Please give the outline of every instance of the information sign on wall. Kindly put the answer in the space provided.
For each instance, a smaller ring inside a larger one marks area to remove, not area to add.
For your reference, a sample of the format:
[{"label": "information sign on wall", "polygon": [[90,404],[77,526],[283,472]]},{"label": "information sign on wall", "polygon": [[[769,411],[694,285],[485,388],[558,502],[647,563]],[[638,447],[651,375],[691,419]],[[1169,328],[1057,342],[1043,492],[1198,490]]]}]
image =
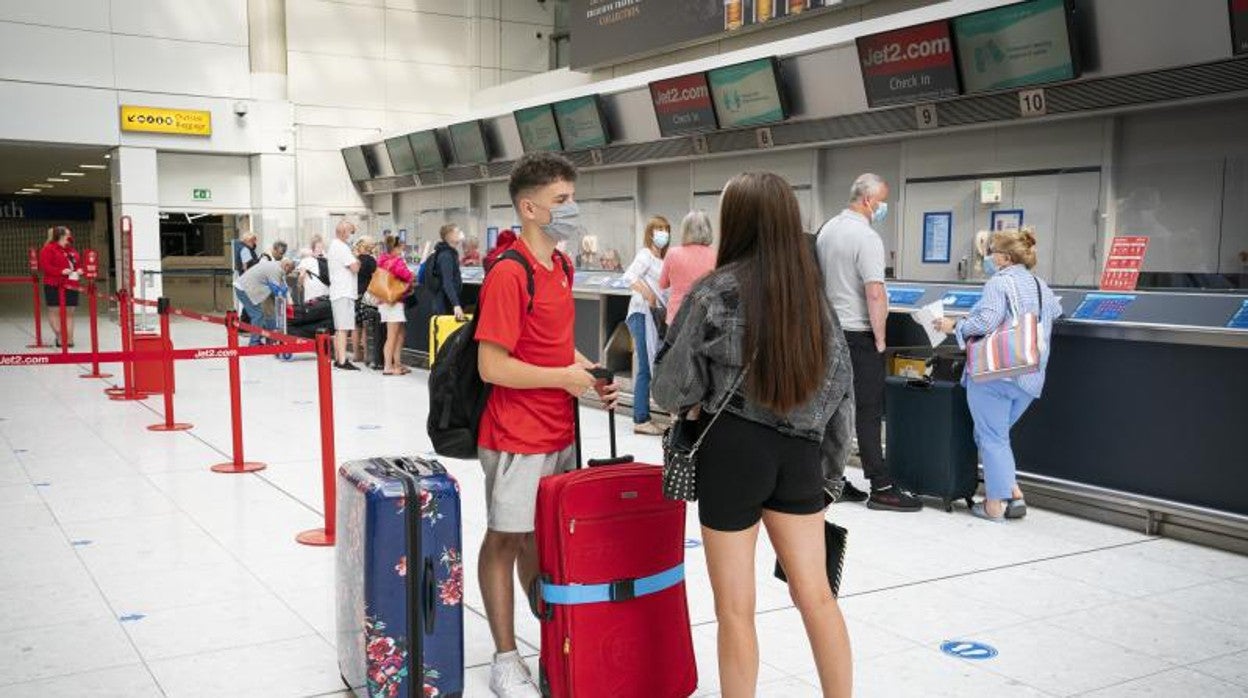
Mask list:
[{"label": "information sign on wall", "polygon": [[665,137],[676,135],[696,133],[717,128],[717,121],[705,73],[696,74],[650,83],[650,90],[661,134]]},{"label": "information sign on wall", "polygon": [[955,18],[953,24],[963,87],[967,93],[1004,89],[1071,79],[1078,75],[1070,36],[1068,8],[1065,0],[1030,0],[1023,2]]},{"label": "information sign on wall", "polygon": [[868,102],[874,108],[910,102],[940,99],[958,95],[960,91],[949,24],[944,20],[931,23],[859,38],[857,45]]},{"label": "information sign on wall", "polygon": [[1135,290],[1147,250],[1149,238],[1145,236],[1118,236],[1113,239],[1099,285],[1100,290],[1113,290],[1126,291]]},{"label": "information sign on wall", "polygon": [[952,212],[926,212],[923,217],[923,234],[922,263],[937,263],[946,264],[950,262],[951,248]]},{"label": "information sign on wall", "polygon": [[211,112],[200,110],[183,110],[127,105],[121,105],[120,122],[122,131],[146,132],[198,136],[212,136]]}]

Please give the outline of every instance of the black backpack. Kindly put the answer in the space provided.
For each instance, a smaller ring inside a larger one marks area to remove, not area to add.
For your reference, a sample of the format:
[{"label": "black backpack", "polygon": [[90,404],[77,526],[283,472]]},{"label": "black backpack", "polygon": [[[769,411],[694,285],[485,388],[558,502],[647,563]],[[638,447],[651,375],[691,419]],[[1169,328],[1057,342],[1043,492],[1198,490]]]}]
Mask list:
[{"label": "black backpack", "polygon": [[[476,327],[480,319],[482,304],[479,303],[476,315],[466,326],[454,332],[438,351],[429,378],[430,409],[427,424],[427,431],[436,453],[444,457],[476,460],[480,419],[485,409],[491,386],[482,381],[478,368],[479,344],[476,338]],[[510,249],[499,257],[499,261],[510,259],[522,265],[526,275],[528,298],[527,312],[532,313],[535,287],[533,270],[527,259],[517,250]],[[573,280],[573,272],[565,256],[559,252],[558,258],[571,284]]]},{"label": "black backpack", "polygon": [[[330,280],[328,259],[324,256],[316,257],[318,266],[317,273],[312,275],[320,281],[325,286],[330,286]],[[311,274],[310,270],[308,273]]]}]

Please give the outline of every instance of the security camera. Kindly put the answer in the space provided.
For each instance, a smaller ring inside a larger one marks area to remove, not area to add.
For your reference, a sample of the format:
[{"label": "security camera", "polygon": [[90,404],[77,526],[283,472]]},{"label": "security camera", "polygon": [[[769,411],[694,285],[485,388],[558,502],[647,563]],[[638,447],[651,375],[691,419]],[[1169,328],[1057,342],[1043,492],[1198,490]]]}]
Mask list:
[{"label": "security camera", "polygon": [[280,152],[286,152],[289,146],[285,141],[280,141],[277,143],[277,147]]},{"label": "security camera", "polygon": [[233,111],[237,117],[242,118],[248,114],[249,108],[248,104],[243,101],[238,101],[233,104]]}]

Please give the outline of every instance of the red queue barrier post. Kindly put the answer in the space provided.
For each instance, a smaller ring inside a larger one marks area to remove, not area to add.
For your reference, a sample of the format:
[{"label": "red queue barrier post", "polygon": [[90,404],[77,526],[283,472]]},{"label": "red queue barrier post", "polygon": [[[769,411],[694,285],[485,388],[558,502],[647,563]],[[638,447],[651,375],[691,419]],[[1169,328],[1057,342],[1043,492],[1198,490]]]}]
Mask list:
[{"label": "red queue barrier post", "polygon": [[231,351],[228,359],[233,461],[214,465],[210,468],[213,472],[229,474],[238,474],[258,471],[268,467],[262,462],[246,462],[244,458],[242,428],[241,399],[241,376],[239,359],[237,351],[239,347],[238,317],[235,311],[231,310],[226,312],[227,345]]},{"label": "red queue barrier post", "polygon": [[45,348],[42,338],[42,307],[40,295],[40,285],[38,273],[38,258],[36,250],[32,246],[29,250],[29,266],[31,277],[32,295],[34,308],[35,338],[35,343],[27,345],[27,348]]},{"label": "red queue barrier post", "polygon": [[334,423],[331,368],[330,364],[332,353],[330,335],[322,329],[316,336],[316,351],[322,456],[324,515],[324,528],[306,530],[296,536],[296,541],[301,544],[313,546],[331,546],[335,544],[336,494],[336,458],[334,450]]},{"label": "red queue barrier post", "polygon": [[[123,288],[117,292],[122,345],[122,352],[133,352],[133,332],[132,319],[133,309],[128,291]],[[106,389],[106,393],[114,400],[122,401],[146,399],[147,395],[139,393],[134,390],[133,361],[123,361],[123,386]]]},{"label": "red queue barrier post", "polygon": [[174,420],[174,402],[173,398],[174,382],[174,362],[172,356],[172,345],[170,311],[170,302],[168,298],[162,297],[157,300],[157,311],[159,316],[162,341],[164,382],[164,422],[146,427],[149,431],[166,432],[189,430],[193,425],[189,423],[179,423]]},{"label": "red queue barrier post", "polygon": [[110,378],[113,374],[101,373],[99,361],[98,312],[98,291],[96,282],[98,274],[98,254],[93,250],[87,250],[86,255],[86,264],[87,290],[89,310],[89,318],[90,338],[92,357],[92,371],[87,374],[82,374],[80,378]]},{"label": "red queue barrier post", "polygon": [[69,350],[69,344],[67,338],[67,319],[66,296],[66,289],[63,282],[58,288],[59,312],[59,325],[60,331],[58,343],[59,342],[62,354],[68,354]]}]

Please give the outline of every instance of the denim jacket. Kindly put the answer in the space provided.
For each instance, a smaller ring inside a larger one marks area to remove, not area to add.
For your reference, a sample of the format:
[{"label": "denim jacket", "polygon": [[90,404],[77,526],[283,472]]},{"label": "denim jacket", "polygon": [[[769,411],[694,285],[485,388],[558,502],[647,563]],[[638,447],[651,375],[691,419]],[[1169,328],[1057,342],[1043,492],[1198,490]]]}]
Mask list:
[{"label": "denim jacket", "polygon": [[[674,413],[682,414],[698,404],[708,413],[718,409],[742,371],[745,322],[745,309],[740,302],[740,289],[736,265],[728,265],[703,278],[689,294],[668,331],[665,345],[657,358],[651,393],[657,403]],[[748,399],[744,388],[739,389],[724,407],[730,414],[776,429],[780,433],[817,442],[823,441],[825,428],[835,414],[852,415],[852,372],[847,346],[834,314],[825,304],[828,364],[822,375],[810,376],[820,387],[807,403],[782,415]],[[802,322],[802,318],[775,318],[779,322]],[[836,423],[847,426],[853,420],[841,418]]]}]

